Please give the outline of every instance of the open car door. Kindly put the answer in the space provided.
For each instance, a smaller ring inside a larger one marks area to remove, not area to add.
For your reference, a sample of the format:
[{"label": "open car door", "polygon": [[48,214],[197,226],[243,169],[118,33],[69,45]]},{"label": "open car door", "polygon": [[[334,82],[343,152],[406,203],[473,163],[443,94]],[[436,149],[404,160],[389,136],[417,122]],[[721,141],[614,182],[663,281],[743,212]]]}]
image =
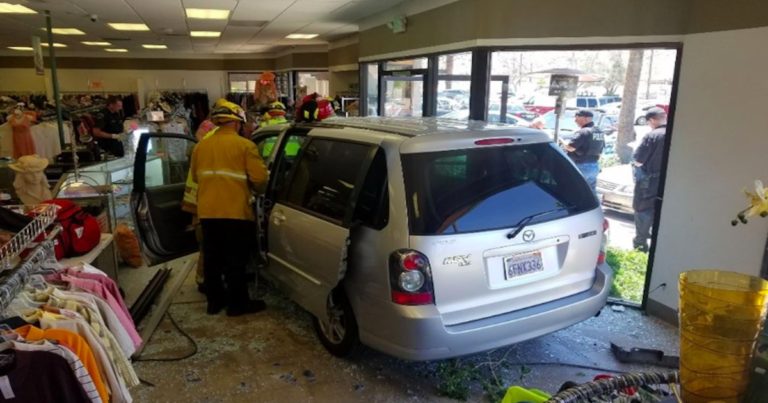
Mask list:
[{"label": "open car door", "polygon": [[192,151],[196,141],[183,135],[171,134],[145,133],[140,138],[136,152],[134,168],[134,183],[131,198],[131,205],[144,252],[154,265],[197,251],[198,247],[192,223],[192,215],[181,210],[186,180],[190,164]]}]

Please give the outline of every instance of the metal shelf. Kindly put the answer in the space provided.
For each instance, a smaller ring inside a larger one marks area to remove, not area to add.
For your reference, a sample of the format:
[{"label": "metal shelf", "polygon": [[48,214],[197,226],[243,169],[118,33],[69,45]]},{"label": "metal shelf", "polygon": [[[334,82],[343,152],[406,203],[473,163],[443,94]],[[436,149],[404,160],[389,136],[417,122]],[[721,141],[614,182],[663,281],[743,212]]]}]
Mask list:
[{"label": "metal shelf", "polygon": [[26,213],[33,213],[34,217],[32,221],[12,237],[10,241],[4,245],[0,246],[0,270],[4,271],[13,268],[16,262],[16,258],[26,249],[55,221],[57,209],[56,205],[41,204],[36,206],[5,206],[0,208],[8,208]]}]

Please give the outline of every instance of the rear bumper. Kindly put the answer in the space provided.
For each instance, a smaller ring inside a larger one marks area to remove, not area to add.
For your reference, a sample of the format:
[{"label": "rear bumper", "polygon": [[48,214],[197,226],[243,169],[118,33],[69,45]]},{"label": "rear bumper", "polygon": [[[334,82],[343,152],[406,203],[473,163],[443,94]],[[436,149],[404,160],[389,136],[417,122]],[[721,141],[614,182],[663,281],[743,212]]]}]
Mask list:
[{"label": "rear bumper", "polygon": [[[389,304],[395,308],[389,312],[376,311],[376,321],[361,321],[360,334],[361,340],[364,344],[388,354],[408,360],[433,360],[460,356],[502,347],[527,340],[565,328],[594,316],[605,306],[612,280],[612,270],[608,265],[604,264],[596,268],[596,277],[593,286],[587,291],[558,300],[512,312],[456,325],[445,326],[438,311],[434,306],[422,307],[402,307]],[[364,308],[356,315],[365,314]]]},{"label": "rear bumper", "polygon": [[612,192],[602,192],[598,187],[597,191],[600,196],[601,203],[605,208],[628,214],[634,214],[633,205],[633,199],[632,195],[629,195]]}]

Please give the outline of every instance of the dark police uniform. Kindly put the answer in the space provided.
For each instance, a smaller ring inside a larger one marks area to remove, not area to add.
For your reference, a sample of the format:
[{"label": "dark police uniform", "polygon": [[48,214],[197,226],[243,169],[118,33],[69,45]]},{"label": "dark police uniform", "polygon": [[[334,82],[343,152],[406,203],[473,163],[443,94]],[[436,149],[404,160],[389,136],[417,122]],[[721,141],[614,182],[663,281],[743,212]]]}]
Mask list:
[{"label": "dark police uniform", "polygon": [[651,237],[651,229],[655,215],[655,205],[659,190],[666,131],[666,125],[661,125],[647,134],[635,152],[633,159],[643,165],[634,168],[635,184],[633,199],[633,207],[635,214],[636,235],[633,241],[635,249],[648,250],[648,241]]},{"label": "dark police uniform", "polygon": [[598,161],[605,145],[604,135],[599,128],[595,126],[593,122],[589,122],[576,132],[574,137],[568,145],[576,150],[567,153],[579,169],[587,181],[594,194],[596,189],[597,176],[600,170]]},{"label": "dark police uniform", "polygon": [[[124,118],[122,110],[117,112],[111,112],[108,108],[104,108],[97,116],[96,123],[96,127],[107,133],[114,134],[118,134],[123,133],[123,126]],[[96,138],[97,142],[101,149],[117,157],[124,157],[124,148],[122,142],[116,139]]]}]

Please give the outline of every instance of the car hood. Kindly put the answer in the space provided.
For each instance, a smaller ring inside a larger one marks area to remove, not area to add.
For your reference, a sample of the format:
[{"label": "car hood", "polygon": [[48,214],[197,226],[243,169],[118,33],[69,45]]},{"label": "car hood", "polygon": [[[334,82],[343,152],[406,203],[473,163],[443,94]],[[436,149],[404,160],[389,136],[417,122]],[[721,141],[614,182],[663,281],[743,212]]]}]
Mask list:
[{"label": "car hood", "polygon": [[605,168],[602,170],[598,176],[598,179],[605,181],[622,185],[631,185],[634,183],[633,179],[632,168],[630,164],[621,165]]}]

